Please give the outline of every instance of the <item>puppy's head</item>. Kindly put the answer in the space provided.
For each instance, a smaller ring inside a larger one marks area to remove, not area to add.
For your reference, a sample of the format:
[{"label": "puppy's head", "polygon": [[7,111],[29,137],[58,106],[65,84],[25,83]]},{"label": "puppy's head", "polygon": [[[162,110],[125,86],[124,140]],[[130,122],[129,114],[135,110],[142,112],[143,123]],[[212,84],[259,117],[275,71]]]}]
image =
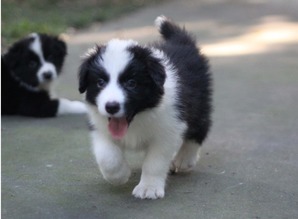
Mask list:
[{"label": "puppy's head", "polygon": [[149,48],[139,46],[136,42],[132,41],[116,40],[111,40],[106,46],[98,46],[87,53],[86,58],[80,67],[79,78],[79,91],[82,93],[86,92],[86,99],[88,103],[96,107],[99,114],[108,120],[108,128],[113,138],[120,139],[125,135],[130,123],[137,114],[144,111],[157,106],[161,100],[164,92],[165,72],[161,60],[154,56]]},{"label": "puppy's head", "polygon": [[45,89],[47,90],[52,81],[56,79],[60,73],[66,54],[66,44],[62,41],[56,37],[43,34],[32,33],[27,37],[15,43],[8,51],[3,57],[4,61],[9,68],[12,75],[15,79],[26,85],[33,88],[42,90]]}]

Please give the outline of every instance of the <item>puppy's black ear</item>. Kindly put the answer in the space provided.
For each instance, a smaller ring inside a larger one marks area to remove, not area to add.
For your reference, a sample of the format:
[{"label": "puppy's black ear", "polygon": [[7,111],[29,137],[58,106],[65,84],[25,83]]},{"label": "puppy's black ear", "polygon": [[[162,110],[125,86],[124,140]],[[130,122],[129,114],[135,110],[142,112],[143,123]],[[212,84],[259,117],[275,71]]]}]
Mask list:
[{"label": "puppy's black ear", "polygon": [[63,56],[66,56],[67,52],[67,46],[63,39],[59,37],[58,39],[57,37],[57,47],[56,47]]},{"label": "puppy's black ear", "polygon": [[88,70],[89,72],[88,65],[88,60],[85,60],[81,65],[79,69],[79,75],[78,73],[79,81],[79,91],[80,93],[84,93],[86,91],[88,84]]},{"label": "puppy's black ear", "polygon": [[97,45],[96,46],[88,50],[86,54],[85,53],[85,58],[79,69],[79,75],[78,73],[79,81],[79,89],[80,93],[84,93],[86,91],[88,84],[88,78],[89,70],[95,67],[97,63],[96,59],[101,59],[101,53],[105,50],[105,46],[101,46]]},{"label": "puppy's black ear", "polygon": [[147,59],[147,68],[150,75],[153,80],[157,86],[159,91],[163,94],[164,93],[164,89],[163,86],[165,82],[166,77],[165,70],[164,66],[162,64],[162,60],[159,59],[155,57],[151,54]]},{"label": "puppy's black ear", "polygon": [[4,56],[5,55],[1,55],[1,80],[2,78],[1,82],[8,81],[5,79],[9,78],[10,69],[7,63],[7,61]]},{"label": "puppy's black ear", "polygon": [[155,57],[151,50],[149,48],[143,47],[137,45],[130,48],[130,50],[134,55],[134,57],[144,64],[147,71],[157,87],[161,94],[163,94],[164,90],[163,86],[166,78],[165,70],[161,60],[159,58]]},{"label": "puppy's black ear", "polygon": [[23,57],[24,53],[24,48],[28,47],[27,46],[32,40],[28,38],[26,38],[18,41],[13,44],[3,56],[2,54],[2,61],[6,63],[7,67],[8,65],[10,69],[14,69],[18,64]]},{"label": "puppy's black ear", "polygon": [[[36,34],[40,37],[40,41],[41,39],[43,45],[47,46],[50,50],[50,52],[56,56],[65,57],[67,53],[67,46],[64,39],[63,35],[58,36],[54,35],[50,35],[42,33],[34,33]],[[29,36],[30,38],[30,35]]]}]

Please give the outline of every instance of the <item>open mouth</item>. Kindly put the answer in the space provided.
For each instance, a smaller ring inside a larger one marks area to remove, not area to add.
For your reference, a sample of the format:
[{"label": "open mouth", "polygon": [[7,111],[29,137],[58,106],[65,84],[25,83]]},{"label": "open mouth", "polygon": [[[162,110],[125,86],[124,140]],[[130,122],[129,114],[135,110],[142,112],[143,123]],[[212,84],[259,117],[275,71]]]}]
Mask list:
[{"label": "open mouth", "polygon": [[109,117],[108,120],[109,121],[108,126],[109,131],[113,138],[117,140],[121,140],[125,135],[127,133],[128,127],[130,123],[130,119],[127,117],[118,117],[120,118],[113,117]]}]

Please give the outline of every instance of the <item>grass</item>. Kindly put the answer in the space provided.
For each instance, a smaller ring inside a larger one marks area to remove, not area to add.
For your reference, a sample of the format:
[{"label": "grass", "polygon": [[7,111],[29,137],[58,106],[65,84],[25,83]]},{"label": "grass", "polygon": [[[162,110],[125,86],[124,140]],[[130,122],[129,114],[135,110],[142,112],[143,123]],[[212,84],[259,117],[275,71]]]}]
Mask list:
[{"label": "grass", "polygon": [[1,7],[2,21],[1,43],[2,47],[6,47],[16,40],[33,32],[40,32],[54,34],[59,34],[66,31],[70,27],[77,29],[80,29],[88,26],[93,22],[102,22],[116,18],[122,15],[133,11],[151,3],[155,3],[159,0],[77,0],[2,0]]}]

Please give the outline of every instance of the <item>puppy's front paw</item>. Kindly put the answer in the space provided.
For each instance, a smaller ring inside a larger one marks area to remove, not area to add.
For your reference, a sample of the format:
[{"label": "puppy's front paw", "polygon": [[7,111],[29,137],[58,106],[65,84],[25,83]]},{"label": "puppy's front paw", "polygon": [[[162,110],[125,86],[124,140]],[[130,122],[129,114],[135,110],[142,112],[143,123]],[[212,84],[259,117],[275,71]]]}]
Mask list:
[{"label": "puppy's front paw", "polygon": [[87,109],[86,105],[82,102],[78,101],[72,101],[73,109],[73,113],[78,114],[83,114],[87,113]]},{"label": "puppy's front paw", "polygon": [[72,101],[67,99],[61,98],[60,97],[59,102],[57,114],[59,115],[72,114],[83,114],[87,113],[87,109],[86,105],[82,102],[78,101]]},{"label": "puppy's front paw", "polygon": [[130,168],[126,165],[122,165],[118,170],[108,171],[101,170],[103,175],[105,180],[106,180],[110,183],[114,185],[118,185],[125,184],[128,180],[131,174],[131,172]]},{"label": "puppy's front paw", "polygon": [[134,197],[144,199],[154,199],[163,198],[165,194],[164,187],[165,186],[157,185],[147,185],[140,183],[134,188],[134,189],[132,193]]}]

